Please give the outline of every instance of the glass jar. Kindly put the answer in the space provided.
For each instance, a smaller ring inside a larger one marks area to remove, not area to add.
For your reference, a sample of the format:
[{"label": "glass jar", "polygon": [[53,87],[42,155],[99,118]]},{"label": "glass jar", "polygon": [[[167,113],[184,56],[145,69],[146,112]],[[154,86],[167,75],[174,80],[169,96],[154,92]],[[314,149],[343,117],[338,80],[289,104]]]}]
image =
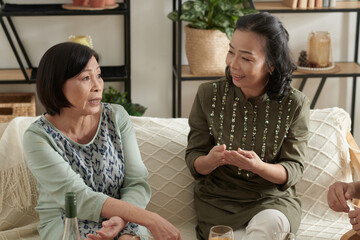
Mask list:
[{"label": "glass jar", "polygon": [[323,68],[328,67],[333,64],[332,63],[331,42],[330,36],[329,32],[325,31],[315,31],[317,32],[312,32],[309,34],[308,47],[308,61],[309,67],[316,68]]}]

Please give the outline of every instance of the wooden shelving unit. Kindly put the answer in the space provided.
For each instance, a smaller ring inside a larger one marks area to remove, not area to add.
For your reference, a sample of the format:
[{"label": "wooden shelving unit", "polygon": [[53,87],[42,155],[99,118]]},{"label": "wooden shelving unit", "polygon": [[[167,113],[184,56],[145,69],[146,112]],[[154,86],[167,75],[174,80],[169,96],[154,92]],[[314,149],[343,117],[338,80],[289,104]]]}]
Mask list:
[{"label": "wooden shelving unit", "polygon": [[0,84],[31,84],[35,83],[36,74],[37,68],[33,66],[21,41],[18,33],[12,21],[12,17],[43,16],[78,16],[101,15],[124,15],[124,59],[125,64],[122,66],[101,66],[104,81],[109,82],[116,82],[114,81],[124,82],[126,92],[129,99],[131,95],[131,72],[130,49],[130,0],[125,0],[116,8],[97,11],[79,10],[69,10],[62,8],[62,4],[34,4],[29,5],[15,4],[6,4],[1,0],[0,1],[0,24],[2,28],[19,65],[19,69],[0,69]]},{"label": "wooden shelving unit", "polygon": [[[356,32],[354,60],[353,62],[338,62],[334,63],[341,69],[336,72],[316,72],[306,73],[299,71],[295,71],[293,74],[293,78],[300,78],[302,79],[299,90],[302,91],[309,78],[322,78],[311,103],[311,108],[314,108],[316,103],[325,83],[328,78],[334,78],[349,77],[353,78],[352,94],[351,113],[350,112],[352,123],[354,122],[356,95],[356,85],[357,77],[360,77],[360,66],[358,62],[360,11],[360,1],[352,1],[350,2],[336,2],[336,7],[332,8],[293,9],[290,7],[283,5],[282,2],[256,2],[252,3],[257,10],[262,11],[266,11],[272,13],[289,13],[293,14],[300,13],[321,13],[344,12],[355,12],[357,15]],[[173,23],[173,117],[181,117],[181,90],[183,81],[216,80],[223,76],[205,76],[192,74],[188,66],[181,65],[182,60],[181,58],[182,46],[181,48],[182,34],[183,30],[181,20],[176,23]],[[173,9],[176,10],[181,8],[182,0],[173,0]],[[352,131],[353,133],[354,125],[353,123]]]},{"label": "wooden shelving unit", "polygon": [[360,2],[356,1],[349,2],[345,2],[337,1],[335,7],[331,8],[330,7],[324,8],[312,8],[302,9],[296,8],[298,9],[293,9],[290,7],[283,5],[282,2],[254,2],[254,5],[257,10],[262,11],[267,11],[275,13],[276,12],[283,12],[285,11],[289,13],[290,12],[313,12],[311,11],[320,12],[345,12],[349,11],[356,12],[360,7]]}]

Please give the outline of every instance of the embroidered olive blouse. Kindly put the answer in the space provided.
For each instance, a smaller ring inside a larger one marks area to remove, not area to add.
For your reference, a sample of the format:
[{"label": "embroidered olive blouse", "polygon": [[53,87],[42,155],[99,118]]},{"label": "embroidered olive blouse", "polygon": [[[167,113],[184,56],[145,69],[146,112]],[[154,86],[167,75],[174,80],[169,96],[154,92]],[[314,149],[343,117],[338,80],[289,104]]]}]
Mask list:
[{"label": "embroidered olive blouse", "polygon": [[[309,99],[296,89],[291,89],[290,94],[280,101],[270,100],[266,93],[258,97],[246,100],[241,90],[223,78],[217,81],[205,83],[200,86],[189,117],[190,132],[188,138],[188,146],[186,152],[186,161],[191,173],[197,180],[194,191],[195,208],[197,212],[198,219],[197,234],[199,239],[207,239],[209,230],[211,226],[220,224],[229,225],[235,230],[246,224],[254,215],[265,209],[275,209],[281,211],[289,220],[292,232],[296,232],[300,224],[301,210],[300,199],[296,196],[295,185],[302,177],[303,169],[304,153],[307,143],[309,119]],[[199,156],[206,155],[217,144],[226,144],[228,150],[240,148],[255,151],[262,160],[268,163],[278,163],[284,166],[288,174],[287,182],[281,186],[270,182],[251,172],[238,169],[234,166],[226,165],[219,167],[207,175],[198,174],[194,167],[194,162]]]}]

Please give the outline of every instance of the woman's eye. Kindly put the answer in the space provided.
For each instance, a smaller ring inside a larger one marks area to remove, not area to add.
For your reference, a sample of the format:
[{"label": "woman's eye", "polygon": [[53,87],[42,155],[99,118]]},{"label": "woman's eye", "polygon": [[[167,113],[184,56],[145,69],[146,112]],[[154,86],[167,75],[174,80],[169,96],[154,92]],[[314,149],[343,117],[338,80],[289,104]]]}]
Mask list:
[{"label": "woman's eye", "polygon": [[229,54],[233,54],[233,53],[230,49],[228,52]]},{"label": "woman's eye", "polygon": [[102,73],[100,73],[96,76],[99,78],[103,78],[101,77],[103,76]]},{"label": "woman's eye", "polygon": [[243,57],[242,59],[246,61],[252,61],[250,59],[246,58]]},{"label": "woman's eye", "polygon": [[91,78],[89,76],[85,76],[84,78],[83,76],[83,80],[89,80]]}]

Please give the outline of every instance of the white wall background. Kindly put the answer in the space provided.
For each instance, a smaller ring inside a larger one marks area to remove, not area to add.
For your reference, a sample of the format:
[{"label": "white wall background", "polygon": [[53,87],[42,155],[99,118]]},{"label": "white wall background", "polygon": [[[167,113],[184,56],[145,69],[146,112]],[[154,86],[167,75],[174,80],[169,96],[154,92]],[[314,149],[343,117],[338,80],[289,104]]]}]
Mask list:
[{"label": "white wall background", "polygon": [[[132,100],[147,107],[146,116],[163,117],[172,117],[172,25],[166,16],[172,10],[172,0],[131,0],[131,28]],[[100,53],[102,65],[117,65],[123,63],[123,16],[73,16],[65,17],[58,17],[19,17],[13,18],[14,23],[29,55],[33,65],[37,65],[43,53],[54,44],[67,40],[68,36],[73,34],[82,35],[88,35],[92,37],[95,49]],[[308,34],[312,31],[320,30],[329,31],[332,39],[333,57],[335,61],[353,61],[355,36],[356,18],[355,13],[320,13],[308,14],[275,14],[283,23],[290,35],[290,47],[296,60],[301,49],[306,50]],[[322,108],[337,106],[350,112],[352,79],[329,78],[327,81],[315,107]],[[0,29],[0,68],[17,68],[18,66],[4,33]],[[187,117],[198,86],[200,82],[184,82],[183,87],[183,97],[182,106],[183,117]],[[19,85],[0,85],[0,92],[35,92],[35,85]],[[312,99],[320,79],[309,79],[304,91],[307,96]],[[360,115],[357,111],[355,121],[355,138],[360,144]],[[357,93],[357,110],[360,106],[360,91],[358,86]],[[37,107],[39,115],[44,110],[38,102]],[[122,84],[112,83],[112,85],[122,90]],[[300,84],[299,80],[294,80],[292,84],[296,87]],[[18,2],[29,3],[29,0],[15,0]],[[51,1],[68,3],[71,0]],[[36,1],[49,2],[45,0]],[[186,59],[184,54],[184,64]]]}]

